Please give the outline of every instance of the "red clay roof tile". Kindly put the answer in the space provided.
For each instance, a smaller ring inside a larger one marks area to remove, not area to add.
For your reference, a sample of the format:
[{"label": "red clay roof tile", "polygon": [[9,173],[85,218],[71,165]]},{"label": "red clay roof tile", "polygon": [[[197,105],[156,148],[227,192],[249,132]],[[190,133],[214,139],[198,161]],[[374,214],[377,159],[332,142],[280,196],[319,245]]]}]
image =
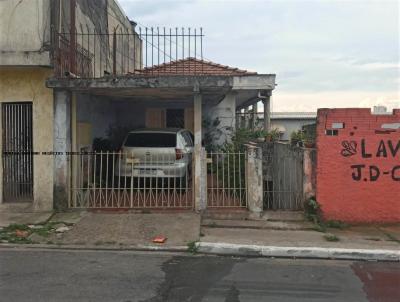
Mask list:
[{"label": "red clay roof tile", "polygon": [[150,75],[154,74],[159,75],[253,75],[258,73],[254,72],[251,72],[244,70],[223,65],[208,61],[196,59],[197,58],[188,57],[188,58],[170,62],[145,68],[141,73],[146,75]]}]

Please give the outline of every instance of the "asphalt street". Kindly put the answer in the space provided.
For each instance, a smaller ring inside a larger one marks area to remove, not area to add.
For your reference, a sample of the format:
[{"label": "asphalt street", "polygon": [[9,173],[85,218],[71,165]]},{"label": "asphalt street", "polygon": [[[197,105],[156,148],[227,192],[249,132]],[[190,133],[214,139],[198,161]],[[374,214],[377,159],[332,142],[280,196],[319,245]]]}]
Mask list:
[{"label": "asphalt street", "polygon": [[132,301],[150,302],[165,301],[221,301],[226,302],[253,301],[400,301],[400,264],[385,262],[362,262],[344,261],[223,257],[149,252],[85,251],[21,249],[9,249],[1,248],[0,253],[0,301],[121,301],[125,302]]}]

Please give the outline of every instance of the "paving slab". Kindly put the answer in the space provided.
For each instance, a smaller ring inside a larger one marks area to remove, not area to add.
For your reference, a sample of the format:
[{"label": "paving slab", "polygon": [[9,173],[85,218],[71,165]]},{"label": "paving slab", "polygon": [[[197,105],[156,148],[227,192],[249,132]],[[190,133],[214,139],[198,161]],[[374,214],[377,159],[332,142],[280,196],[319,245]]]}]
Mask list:
[{"label": "paving slab", "polygon": [[284,221],[252,220],[234,220],[222,219],[224,220],[216,219],[202,219],[202,226],[218,228],[236,228],[259,229],[284,230],[311,230],[315,227],[311,222],[307,221]]},{"label": "paving slab", "polygon": [[58,239],[57,243],[66,244],[89,245],[142,245],[155,246],[160,245],[152,242],[153,238],[157,236],[163,236],[167,238],[166,242],[161,245],[166,246],[185,246],[190,242],[199,240],[200,231],[200,215],[191,212],[189,213],[163,213],[157,214],[107,213],[87,213],[78,223],[74,225],[70,231],[66,232]]},{"label": "paving slab", "polygon": [[53,214],[53,212],[44,212],[24,213],[4,212],[0,212],[0,227],[5,227],[11,224],[37,224],[46,222]]},{"label": "paving slab", "polygon": [[[374,233],[354,232],[350,230],[330,230],[326,233],[311,231],[300,230],[296,231],[280,230],[249,229],[231,228],[216,228],[202,227],[202,233],[201,242],[207,242],[237,244],[268,246],[297,247],[325,247],[365,249],[389,249],[400,250],[400,244],[388,238],[378,230]],[[329,242],[323,237],[330,233],[335,234],[340,240],[336,242]],[[371,240],[371,238],[376,238],[380,240]]]},{"label": "paving slab", "polygon": [[55,222],[63,222],[67,224],[75,224],[79,222],[83,218],[88,215],[88,212],[85,210],[81,210],[83,211],[77,211],[65,212],[55,213],[52,217],[50,221]]}]

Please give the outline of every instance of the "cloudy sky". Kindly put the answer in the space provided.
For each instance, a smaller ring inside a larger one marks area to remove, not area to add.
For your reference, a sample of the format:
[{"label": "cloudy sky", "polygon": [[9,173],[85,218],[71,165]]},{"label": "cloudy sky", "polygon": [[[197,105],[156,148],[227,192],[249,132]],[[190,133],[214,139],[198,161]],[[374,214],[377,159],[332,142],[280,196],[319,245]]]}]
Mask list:
[{"label": "cloudy sky", "polygon": [[273,73],[277,75],[277,86],[273,94],[273,111],[312,111],[319,107],[371,107],[375,105],[385,105],[390,108],[400,108],[400,1],[349,1],[245,0],[118,0],[129,18],[144,26],[189,27],[203,27],[205,36],[204,45],[204,55],[207,59],[223,64],[263,73]]}]

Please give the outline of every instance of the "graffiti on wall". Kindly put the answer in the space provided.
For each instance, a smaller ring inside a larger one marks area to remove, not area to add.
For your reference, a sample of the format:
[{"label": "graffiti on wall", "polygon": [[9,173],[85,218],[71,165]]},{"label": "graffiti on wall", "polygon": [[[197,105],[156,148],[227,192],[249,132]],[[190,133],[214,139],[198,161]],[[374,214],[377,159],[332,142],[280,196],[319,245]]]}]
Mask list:
[{"label": "graffiti on wall", "polygon": [[[394,181],[400,181],[400,140],[396,141],[390,140],[380,140],[376,150],[371,150],[367,148],[366,139],[361,139],[360,144],[352,140],[351,141],[345,140],[341,142],[342,148],[340,153],[344,157],[351,157],[360,152],[361,158],[366,159],[376,158],[381,159],[390,157],[399,159],[399,165],[395,165],[390,169],[381,170],[379,166],[375,165],[357,164],[351,165],[350,167],[352,171],[351,176],[354,181],[369,181],[373,182],[377,181],[382,177],[390,177]],[[358,146],[360,146],[360,150],[358,150]]]}]

